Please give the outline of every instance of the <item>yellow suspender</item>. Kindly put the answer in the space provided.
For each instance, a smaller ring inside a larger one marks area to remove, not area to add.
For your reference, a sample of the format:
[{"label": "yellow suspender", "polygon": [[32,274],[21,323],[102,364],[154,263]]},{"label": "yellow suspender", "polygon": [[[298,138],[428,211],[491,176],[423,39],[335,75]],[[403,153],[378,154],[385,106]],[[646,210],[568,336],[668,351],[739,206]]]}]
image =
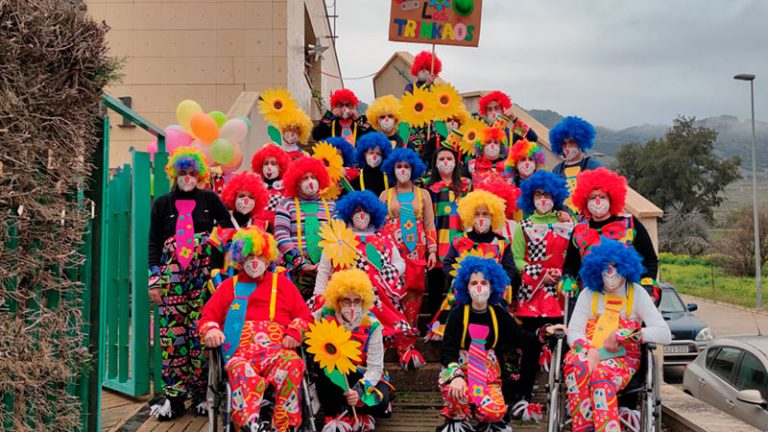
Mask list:
[{"label": "yellow suspender", "polygon": [[[461,342],[460,349],[464,349],[463,348],[465,344],[469,321],[469,305],[465,305],[463,313],[463,329]],[[498,331],[498,323],[494,308],[490,305],[488,306],[491,316],[494,333],[494,341],[492,347],[493,349],[497,344],[499,336]]]},{"label": "yellow suspender", "polygon": [[463,313],[463,328],[460,349],[464,349],[463,348],[465,344],[466,336],[468,330],[469,318],[469,305],[465,305]]},{"label": "yellow suspender", "polygon": [[[366,190],[365,186],[363,173],[361,169],[360,174],[360,181],[361,191],[365,191]],[[385,173],[383,177],[384,180],[385,190],[389,189],[388,181],[388,177]]]},{"label": "yellow suspender", "polygon": [[[353,142],[357,143],[356,142],[357,128],[357,124],[354,120],[353,123],[352,131],[353,138]],[[336,121],[335,119],[332,123],[331,129],[332,137],[335,137],[335,129]]]},{"label": "yellow suspender", "polygon": [[[294,201],[296,209],[297,227],[297,245],[299,253],[301,254],[303,245],[302,236],[302,225],[301,223],[302,219],[299,199],[296,197],[294,197]],[[331,221],[331,216],[329,210],[329,208],[325,199],[321,198],[325,210],[327,221]]]},{"label": "yellow suspender", "polygon": [[417,199],[419,207],[419,211],[417,212],[415,208],[414,210],[415,216],[417,220],[421,218],[424,206],[423,202],[422,201],[422,195],[421,188],[416,187],[416,191]]},{"label": "yellow suspender", "polygon": [[[633,306],[634,294],[634,284],[629,284],[627,291],[626,315],[627,319],[631,315]],[[593,316],[597,315],[598,300],[599,296],[597,293],[594,293],[592,301],[592,314]]]},{"label": "yellow suspender", "polygon": [[278,275],[276,270],[273,274],[271,290],[269,319],[272,321],[274,320],[276,309],[277,285]]},{"label": "yellow suspender", "polygon": [[392,193],[391,189],[387,189],[387,207],[388,213],[390,218],[394,217],[393,216],[391,209],[391,199]]}]

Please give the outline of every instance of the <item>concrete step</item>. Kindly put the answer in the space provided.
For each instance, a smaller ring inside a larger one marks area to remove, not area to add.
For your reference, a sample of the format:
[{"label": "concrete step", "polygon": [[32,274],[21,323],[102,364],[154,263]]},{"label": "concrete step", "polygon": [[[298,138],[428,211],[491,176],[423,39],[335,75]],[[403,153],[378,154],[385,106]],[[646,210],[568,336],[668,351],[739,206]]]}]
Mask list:
[{"label": "concrete step", "polygon": [[[440,362],[440,355],[442,346],[442,342],[424,342],[423,337],[420,337],[416,342],[415,346],[425,359],[426,362]],[[399,357],[395,349],[388,349],[385,355],[385,362],[399,362]]]}]

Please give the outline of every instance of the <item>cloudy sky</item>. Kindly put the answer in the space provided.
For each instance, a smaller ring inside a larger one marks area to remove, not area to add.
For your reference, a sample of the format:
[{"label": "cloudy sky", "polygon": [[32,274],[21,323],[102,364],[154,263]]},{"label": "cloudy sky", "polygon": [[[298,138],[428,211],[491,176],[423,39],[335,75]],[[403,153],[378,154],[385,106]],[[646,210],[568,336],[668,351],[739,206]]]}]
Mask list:
[{"label": "cloudy sky", "polygon": [[[618,128],[641,124],[667,124],[678,115],[693,115],[700,118],[724,114],[749,118],[749,83],[732,80],[733,75],[743,72],[756,73],[756,117],[760,120],[768,119],[768,0],[484,0],[479,48],[437,46],[438,55],[444,63],[442,76],[461,91],[501,89],[507,91],[515,102],[526,108],[552,109],[564,115],[579,115],[603,126]],[[376,72],[394,51],[407,50],[415,53],[431,46],[388,41],[389,0],[337,0],[337,48],[344,77],[359,77]],[[368,78],[363,80],[345,80],[345,84],[368,103],[373,97],[372,80]],[[325,0],[330,7],[334,0]]]}]

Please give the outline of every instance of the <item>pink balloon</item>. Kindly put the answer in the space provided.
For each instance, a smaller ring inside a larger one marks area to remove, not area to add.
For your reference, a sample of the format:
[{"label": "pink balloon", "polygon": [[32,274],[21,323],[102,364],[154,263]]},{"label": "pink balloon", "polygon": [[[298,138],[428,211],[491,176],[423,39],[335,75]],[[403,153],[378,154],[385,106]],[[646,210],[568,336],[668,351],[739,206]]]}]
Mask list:
[{"label": "pink balloon", "polygon": [[229,120],[221,127],[219,136],[228,140],[234,144],[240,143],[248,134],[248,125],[241,119],[235,118]]},{"label": "pink balloon", "polygon": [[147,147],[146,151],[149,153],[151,162],[152,161],[154,161],[154,156],[158,149],[158,144],[157,140],[154,140],[147,145]]},{"label": "pink balloon", "polygon": [[179,147],[186,146],[190,145],[193,141],[193,138],[188,134],[185,131],[169,127],[164,129],[166,136],[166,152],[171,153]]},{"label": "pink balloon", "polygon": [[216,166],[218,165],[214,162],[209,153],[210,146],[206,144],[199,140],[194,140],[190,145],[201,151],[201,153],[205,156],[207,164],[210,166]]}]

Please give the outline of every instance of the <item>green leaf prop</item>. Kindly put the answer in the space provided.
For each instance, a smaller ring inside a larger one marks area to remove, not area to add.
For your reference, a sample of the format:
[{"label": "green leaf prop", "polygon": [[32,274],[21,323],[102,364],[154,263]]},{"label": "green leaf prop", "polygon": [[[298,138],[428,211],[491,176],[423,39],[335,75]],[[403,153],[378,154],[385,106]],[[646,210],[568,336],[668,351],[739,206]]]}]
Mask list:
[{"label": "green leaf prop", "polygon": [[282,141],[282,135],[280,131],[275,126],[271,125],[269,126],[268,127],[268,135],[272,141],[274,143],[277,145],[281,145]]}]

